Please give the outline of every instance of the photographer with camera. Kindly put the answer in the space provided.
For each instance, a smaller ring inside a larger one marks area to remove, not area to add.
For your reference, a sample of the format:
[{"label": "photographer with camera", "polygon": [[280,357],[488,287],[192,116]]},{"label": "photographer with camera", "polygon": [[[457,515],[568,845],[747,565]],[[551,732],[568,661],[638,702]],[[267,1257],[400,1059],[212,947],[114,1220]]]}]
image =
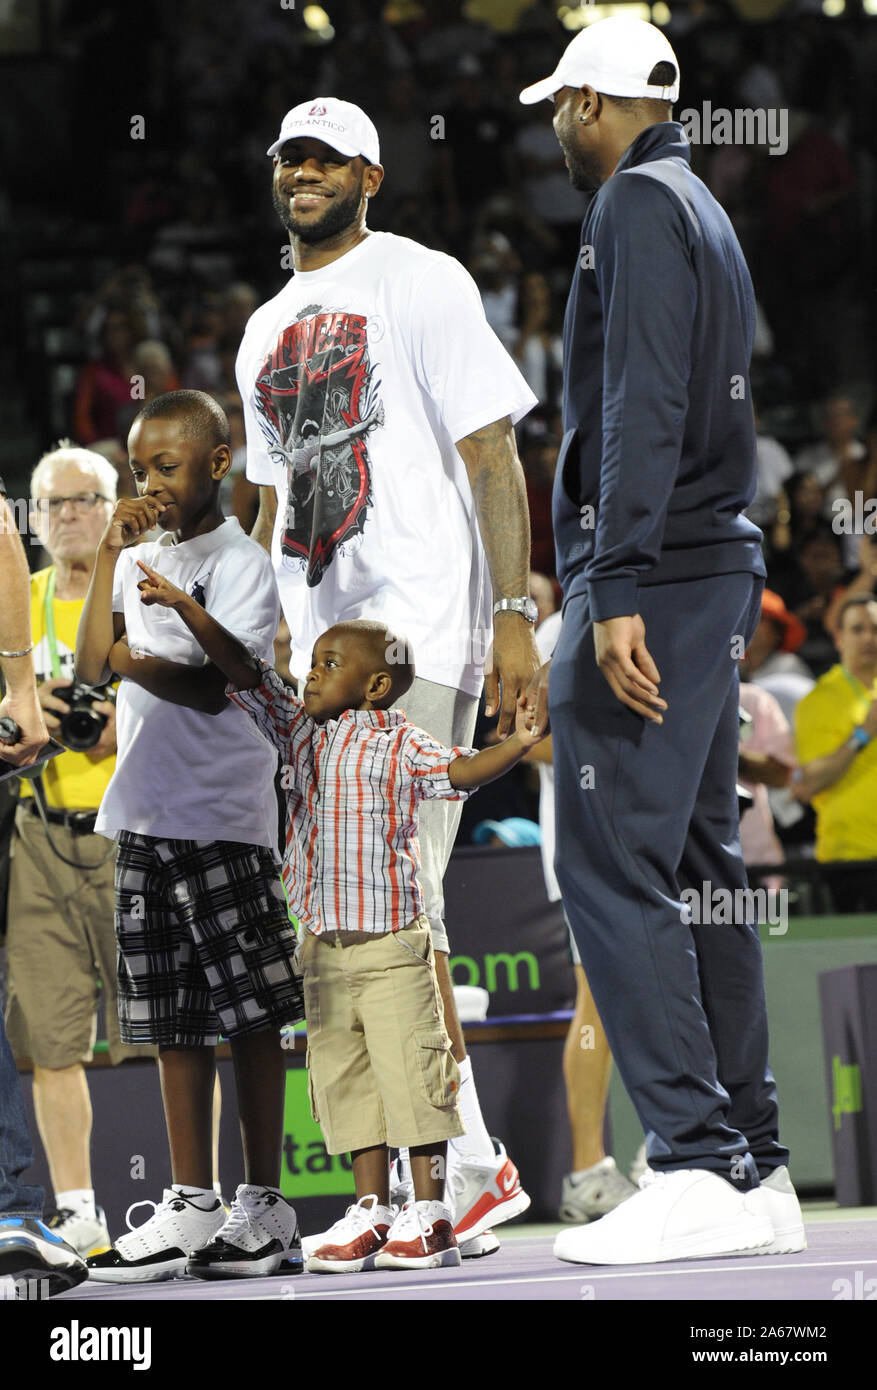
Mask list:
[{"label": "photographer with camera", "polygon": [[812,691],[796,706],[795,727],[800,770],[792,779],[793,794],[802,801],[812,801],[816,814],[816,860],[826,866],[823,872],[831,890],[836,910],[841,913],[877,912],[877,600],[872,593],[850,593],[838,611],[835,638],[840,661],[821,677]]},{"label": "photographer with camera", "polygon": [[116,962],[112,847],[94,831],[95,813],[115,766],[115,726],[113,692],[74,685],[73,662],[77,630],[98,544],[116,498],[117,471],[103,457],[63,441],[38,462],[31,479],[31,525],[51,558],[51,566],[30,576],[31,616],[38,698],[49,734],[69,749],[46,765],[39,783],[22,781],[12,842],[7,935],[9,978],[7,1029],[15,1060],[33,1063],[33,1097],[38,1127],[49,1165],[57,1210],[47,1223],[83,1256],[110,1244],[103,1213],[95,1207],[90,1164],[91,1102],[83,1063],[92,1057],[99,994],[103,993],[110,1055],[114,1063],[147,1050],[126,1048],[119,1041],[116,999]]}]

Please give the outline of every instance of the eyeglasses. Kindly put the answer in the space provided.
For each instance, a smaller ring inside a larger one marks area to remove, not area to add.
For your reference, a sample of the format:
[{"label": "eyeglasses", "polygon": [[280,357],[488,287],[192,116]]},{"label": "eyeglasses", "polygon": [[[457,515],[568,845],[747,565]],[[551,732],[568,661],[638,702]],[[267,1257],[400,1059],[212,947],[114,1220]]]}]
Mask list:
[{"label": "eyeglasses", "polygon": [[50,516],[57,516],[60,512],[65,503],[69,503],[74,512],[81,514],[91,510],[100,501],[109,502],[113,500],[97,492],[87,492],[66,496],[55,496],[36,499],[36,504],[39,509],[48,510]]}]

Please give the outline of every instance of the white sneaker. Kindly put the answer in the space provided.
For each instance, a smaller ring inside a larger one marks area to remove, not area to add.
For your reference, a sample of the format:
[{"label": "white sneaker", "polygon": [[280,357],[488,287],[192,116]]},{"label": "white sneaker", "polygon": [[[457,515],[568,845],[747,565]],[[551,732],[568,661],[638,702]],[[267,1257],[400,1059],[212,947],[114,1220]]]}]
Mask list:
[{"label": "white sneaker", "polygon": [[638,1189],[617,1170],[614,1158],[607,1156],[596,1164],[577,1174],[570,1174],[564,1177],[559,1217],[562,1222],[583,1223],[601,1217],[635,1194]]},{"label": "white sneaker", "polygon": [[757,1249],[758,1255],[773,1255],[795,1253],[808,1249],[801,1209],[786,1165],[774,1170],[769,1178],[762,1181],[759,1188],[746,1195],[755,1200],[751,1204],[771,1221],[774,1231],[774,1239],[769,1246]]},{"label": "white sneaker", "polygon": [[375,1256],[375,1267],[405,1269],[455,1267],[461,1264],[461,1256],[454,1232],[452,1210],[445,1203],[437,1201],[421,1201],[409,1204],[396,1216],[383,1249]]},{"label": "white sneaker", "polygon": [[747,1202],[748,1193],[739,1193],[724,1178],[705,1170],[677,1170],[665,1173],[651,1171],[643,1176],[640,1191],[595,1223],[559,1232],[554,1244],[554,1257],[576,1263],[605,1264],[644,1264],[734,1254],[770,1245],[775,1235],[763,1203]]},{"label": "white sneaker", "polygon": [[388,1235],[397,1214],[395,1208],[378,1205],[376,1194],[369,1194],[348,1208],[344,1215],[324,1235],[307,1238],[308,1249],[307,1270],[313,1273],[351,1273],[374,1269],[377,1255],[387,1243]]},{"label": "white sneaker", "polygon": [[[173,1188],[164,1190],[162,1203],[138,1202],[129,1207],[126,1217],[130,1233],[119,1238],[113,1247],[87,1261],[89,1276],[95,1280],[114,1283],[141,1282],[173,1278],[185,1273],[190,1252],[207,1244],[225,1222],[225,1212],[218,1198],[197,1198],[206,1205],[196,1205],[191,1194]],[[154,1214],[141,1226],[133,1228],[130,1221],[131,1212],[141,1205],[152,1205]]]},{"label": "white sneaker", "polygon": [[493,1232],[488,1230],[472,1238],[459,1242],[460,1255],[462,1259],[481,1258],[496,1253],[500,1248],[500,1242]]},{"label": "white sneaker", "polygon": [[111,1242],[104,1211],[98,1207],[95,1216],[91,1217],[68,1208],[57,1209],[46,1219],[45,1224],[56,1234],[75,1249],[84,1258],[109,1249]]},{"label": "white sneaker", "polygon": [[303,1264],[297,1218],[292,1203],[275,1189],[249,1185],[239,1185],[230,1211],[211,1240],[198,1245],[191,1253],[186,1266],[187,1273],[202,1279],[262,1277],[281,1271],[285,1274],[302,1273]]},{"label": "white sneaker", "polygon": [[454,1211],[455,1233],[461,1245],[490,1230],[495,1226],[522,1214],[530,1207],[530,1198],[521,1186],[518,1170],[508,1157],[502,1143],[493,1139],[496,1155],[492,1161],[474,1156],[461,1161],[449,1144],[446,1200]]}]

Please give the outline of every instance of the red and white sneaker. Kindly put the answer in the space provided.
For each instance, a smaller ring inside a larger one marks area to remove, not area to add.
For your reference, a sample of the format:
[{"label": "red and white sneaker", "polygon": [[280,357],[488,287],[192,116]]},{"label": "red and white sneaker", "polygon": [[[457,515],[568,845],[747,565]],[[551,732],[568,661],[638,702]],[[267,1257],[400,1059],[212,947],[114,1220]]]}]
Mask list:
[{"label": "red and white sneaker", "polygon": [[441,1201],[421,1201],[407,1204],[397,1216],[389,1232],[386,1245],[378,1254],[375,1261],[376,1268],[416,1269],[421,1268],[439,1268],[460,1266],[461,1256],[454,1233],[452,1210]]},{"label": "red and white sneaker", "polygon": [[[407,1203],[415,1201],[413,1183],[411,1179],[408,1149],[403,1149],[390,1166],[390,1203],[400,1211]],[[499,1250],[501,1244],[492,1231],[486,1230],[480,1234],[459,1243],[462,1260],[485,1257]]]},{"label": "red and white sneaker", "polygon": [[473,1157],[460,1161],[449,1145],[447,1194],[453,1204],[456,1238],[461,1245],[489,1231],[495,1226],[520,1215],[530,1207],[530,1198],[522,1188],[518,1172],[501,1143],[494,1138],[493,1142],[497,1152],[494,1161]]},{"label": "red and white sneaker", "polygon": [[319,1239],[321,1243],[308,1254],[306,1270],[315,1273],[352,1273],[374,1269],[377,1255],[386,1246],[389,1232],[396,1214],[395,1209],[379,1205],[375,1194],[369,1194],[348,1208],[344,1216],[338,1221]]}]

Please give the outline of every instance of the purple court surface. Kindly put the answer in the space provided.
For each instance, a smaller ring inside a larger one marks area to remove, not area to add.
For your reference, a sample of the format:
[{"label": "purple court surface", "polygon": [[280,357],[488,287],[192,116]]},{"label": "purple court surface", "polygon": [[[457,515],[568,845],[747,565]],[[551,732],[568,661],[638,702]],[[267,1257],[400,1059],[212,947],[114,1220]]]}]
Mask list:
[{"label": "purple court surface", "polygon": [[460,1268],[427,1272],[374,1271],[366,1274],[327,1276],[306,1273],[299,1276],[207,1282],[188,1278],[159,1283],[118,1286],[89,1282],[52,1302],[79,1305],[82,1312],[94,1301],[198,1301],[279,1300],[310,1301],[388,1300],[605,1301],[765,1302],[861,1300],[873,1298],[877,1288],[877,1209],[818,1208],[804,1211],[809,1248],[800,1254],[774,1257],[743,1256],[644,1266],[587,1266],[562,1263],[552,1256],[553,1234],[559,1227],[515,1225],[499,1231],[502,1248],[491,1257],[464,1261]]}]

